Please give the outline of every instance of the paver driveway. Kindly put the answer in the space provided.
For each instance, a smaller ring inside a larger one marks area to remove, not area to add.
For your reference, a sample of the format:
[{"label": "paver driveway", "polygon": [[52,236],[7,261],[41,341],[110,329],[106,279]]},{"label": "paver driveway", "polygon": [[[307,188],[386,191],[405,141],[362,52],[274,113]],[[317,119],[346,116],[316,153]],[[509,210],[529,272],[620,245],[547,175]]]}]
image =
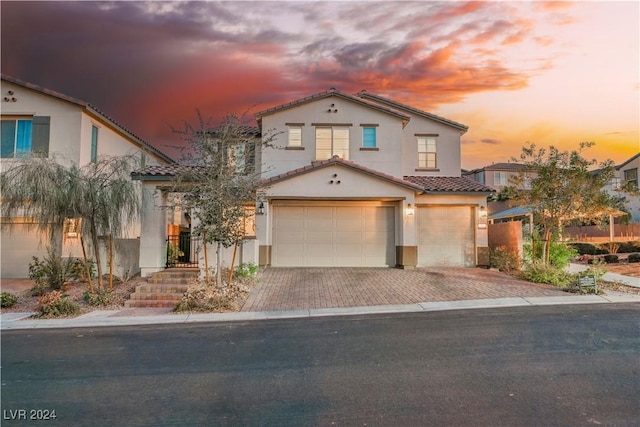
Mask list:
[{"label": "paver driveway", "polygon": [[260,284],[252,291],[242,311],[267,311],[345,307],[412,304],[422,302],[467,300],[514,297],[565,296],[572,295],[551,286],[532,283],[516,279],[500,272],[477,268],[449,268],[405,270],[390,268],[267,268],[261,272]]}]

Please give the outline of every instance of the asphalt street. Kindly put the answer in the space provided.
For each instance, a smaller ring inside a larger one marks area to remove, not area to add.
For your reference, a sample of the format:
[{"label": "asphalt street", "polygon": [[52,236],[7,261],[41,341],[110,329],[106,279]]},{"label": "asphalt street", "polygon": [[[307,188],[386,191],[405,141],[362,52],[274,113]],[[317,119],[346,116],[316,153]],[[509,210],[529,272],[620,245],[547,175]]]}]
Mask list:
[{"label": "asphalt street", "polygon": [[2,425],[126,426],[253,425],[277,426],[314,425],[554,426],[585,425],[631,426],[640,425],[640,304],[593,304],[332,317],[170,325],[2,331]]}]

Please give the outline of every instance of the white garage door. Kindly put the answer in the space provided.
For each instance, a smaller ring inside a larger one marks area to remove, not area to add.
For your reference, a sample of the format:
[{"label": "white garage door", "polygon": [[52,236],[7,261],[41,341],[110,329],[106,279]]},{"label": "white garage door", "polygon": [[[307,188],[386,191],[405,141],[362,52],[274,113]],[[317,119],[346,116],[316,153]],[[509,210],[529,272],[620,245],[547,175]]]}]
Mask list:
[{"label": "white garage door", "polygon": [[473,211],[471,207],[457,206],[439,207],[423,207],[417,209],[418,233],[418,266],[427,267],[441,266],[462,267],[475,267],[475,249],[473,219]]},{"label": "white garage door", "polygon": [[1,265],[0,276],[3,278],[28,278],[28,266],[34,256],[42,259],[47,254],[46,247],[49,241],[47,233],[39,233],[38,231],[23,224],[2,224],[1,231],[1,252],[0,259]]},{"label": "white garage door", "polygon": [[394,208],[377,206],[337,206],[274,206],[272,261],[272,265],[279,266],[395,266]]}]

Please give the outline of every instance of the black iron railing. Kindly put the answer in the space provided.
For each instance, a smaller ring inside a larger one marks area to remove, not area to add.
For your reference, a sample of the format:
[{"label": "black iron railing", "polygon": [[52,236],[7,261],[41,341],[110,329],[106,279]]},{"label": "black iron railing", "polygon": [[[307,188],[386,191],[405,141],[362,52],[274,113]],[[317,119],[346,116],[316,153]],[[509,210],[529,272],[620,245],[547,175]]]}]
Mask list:
[{"label": "black iron railing", "polygon": [[198,267],[199,251],[201,244],[201,237],[192,235],[188,232],[185,232],[178,235],[169,235],[167,239],[166,264],[166,268],[179,268]]}]

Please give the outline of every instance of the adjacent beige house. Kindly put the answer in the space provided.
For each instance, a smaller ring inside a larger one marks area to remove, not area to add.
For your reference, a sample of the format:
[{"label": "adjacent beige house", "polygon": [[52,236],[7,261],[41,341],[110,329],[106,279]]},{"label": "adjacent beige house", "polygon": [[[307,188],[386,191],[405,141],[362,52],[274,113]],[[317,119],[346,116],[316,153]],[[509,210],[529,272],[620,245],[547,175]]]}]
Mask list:
[{"label": "adjacent beige house", "polygon": [[630,185],[636,188],[640,188],[639,184],[640,184],[638,173],[640,169],[640,152],[615,167],[615,176],[611,185],[608,190],[624,197],[624,203],[625,207],[631,215],[631,222],[640,222],[640,198],[626,192],[615,191],[624,186]]},{"label": "adjacent beige house", "polygon": [[[463,176],[485,185],[499,192],[505,187],[512,185],[511,179],[519,176],[526,166],[522,164],[505,162],[507,163],[496,163],[469,171],[462,172],[462,177]],[[524,189],[528,188],[528,185],[525,179]]]},{"label": "adjacent beige house", "polygon": [[[137,155],[141,165],[158,165],[170,163],[171,159],[133,134],[99,110],[87,103],[42,87],[3,75],[0,87],[1,127],[1,149],[0,170],[4,171],[22,157],[36,151],[44,155],[54,158],[61,164],[67,166],[74,164],[81,166],[102,156]],[[30,218],[17,217],[7,218],[1,219],[1,267],[0,274],[2,278],[23,278],[28,276],[28,265],[33,256],[43,257],[49,237],[41,235],[28,226]],[[138,270],[138,243],[140,223],[131,225],[127,242],[121,242],[126,253],[121,256],[120,274],[135,274]],[[73,232],[63,233],[58,249],[63,256],[78,256],[78,238]]]},{"label": "adjacent beige house", "polygon": [[[440,266],[470,267],[486,263],[487,247],[486,197],[492,192],[491,188],[461,176],[460,138],[468,129],[464,125],[364,91],[352,96],[333,89],[259,112],[256,116],[259,129],[275,130],[276,138],[272,146],[263,148],[260,154],[264,188],[256,201],[255,236],[244,242],[240,255],[241,261],[273,266],[354,266],[410,268]],[[141,267],[143,276],[165,268],[167,235],[173,224],[185,230],[187,213],[160,209],[171,195],[163,191],[163,182],[171,176],[171,170],[163,167],[148,167],[133,176],[144,183],[146,201],[141,238]]]}]

